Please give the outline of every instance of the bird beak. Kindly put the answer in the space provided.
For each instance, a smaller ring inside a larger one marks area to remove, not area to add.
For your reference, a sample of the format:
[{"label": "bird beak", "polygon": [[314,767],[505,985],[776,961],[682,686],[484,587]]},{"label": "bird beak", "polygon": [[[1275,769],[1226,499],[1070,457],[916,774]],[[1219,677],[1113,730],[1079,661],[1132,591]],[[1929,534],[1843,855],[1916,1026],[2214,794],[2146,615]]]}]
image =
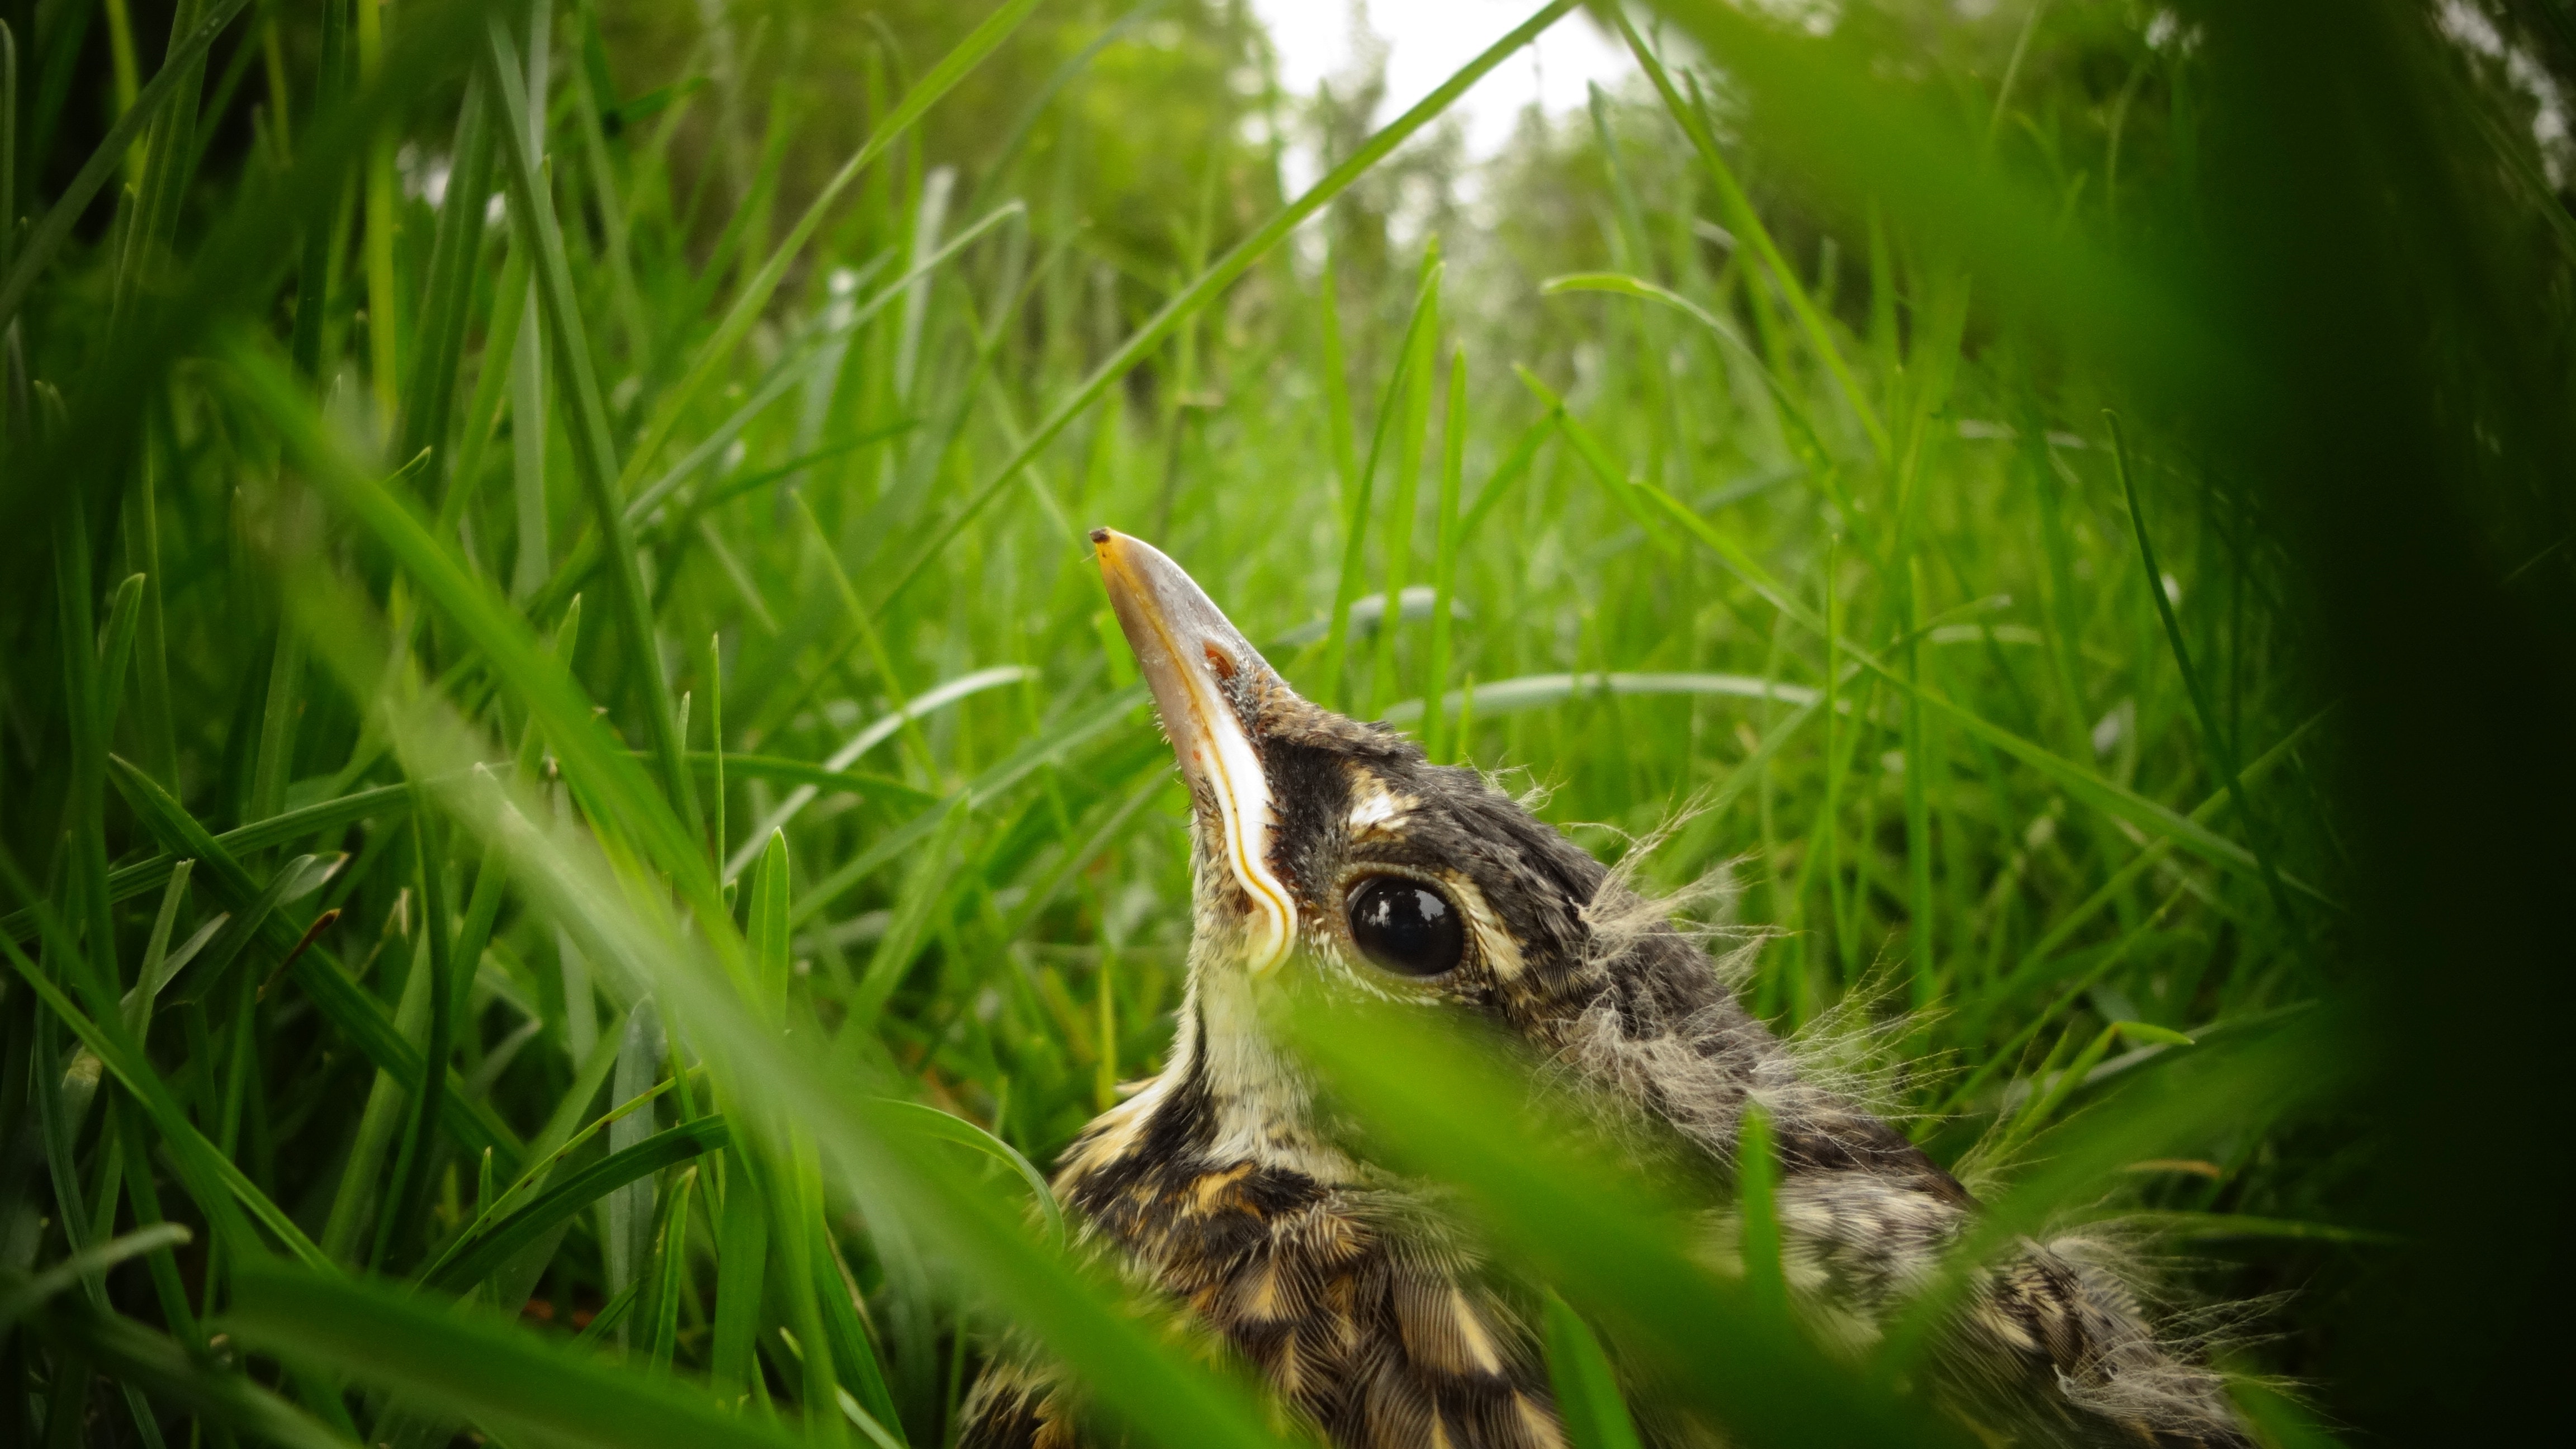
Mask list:
[{"label": "bird beak", "polygon": [[1212,796],[1218,811],[1223,854],[1236,882],[1251,903],[1252,972],[1259,975],[1286,958],[1294,938],[1294,916],[1288,892],[1269,864],[1275,815],[1257,744],[1228,694],[1228,681],[1256,682],[1272,675],[1268,665],[1189,576],[1163,553],[1140,541],[1105,528],[1092,531],[1108,595],[1194,794]]}]

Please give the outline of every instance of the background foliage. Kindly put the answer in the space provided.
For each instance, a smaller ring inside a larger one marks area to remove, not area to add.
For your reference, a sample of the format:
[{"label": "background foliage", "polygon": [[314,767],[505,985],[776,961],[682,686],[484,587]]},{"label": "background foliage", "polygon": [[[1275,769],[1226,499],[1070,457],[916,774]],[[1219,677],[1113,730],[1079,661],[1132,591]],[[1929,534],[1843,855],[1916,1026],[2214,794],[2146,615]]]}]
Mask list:
[{"label": "background foliage", "polygon": [[[1559,20],[1626,27],[1654,74],[1470,167],[1434,104],[1398,119],[1365,71],[1304,102],[1277,92],[1258,26],[1235,4],[312,4],[8,4],[0,439],[0,822],[9,962],[0,997],[0,1406],[11,1442],[943,1442],[988,1327],[1026,1325],[1159,1443],[1266,1442],[1240,1390],[1149,1334],[1057,1246],[1034,1172],[1167,1047],[1187,926],[1185,803],[1094,581],[1082,530],[1110,522],[1179,557],[1303,690],[1544,792],[1543,813],[1663,889],[1714,879],[1701,913],[1750,944],[1743,990],[1766,1018],[1848,1043],[1858,1081],[2023,1231],[2096,1226],[2134,1242],[2272,1439],[2466,1432],[2545,1382],[2563,1169],[2540,1130],[2567,988],[2546,904],[2568,877],[2568,83],[2576,36],[2563,3],[1661,7]],[[1595,1361],[1586,1318],[1633,1354],[1724,1343],[1780,1371],[1690,1389],[1750,1443],[1937,1434],[1677,1254],[1652,1218],[1565,1199],[1400,1023],[1323,1055],[1409,1164],[1456,1179],[1572,1303],[1548,1341],[1569,1404]],[[1303,202],[1282,179],[1294,145],[1326,175]],[[1619,1443],[1615,1405],[1575,1433]]]}]

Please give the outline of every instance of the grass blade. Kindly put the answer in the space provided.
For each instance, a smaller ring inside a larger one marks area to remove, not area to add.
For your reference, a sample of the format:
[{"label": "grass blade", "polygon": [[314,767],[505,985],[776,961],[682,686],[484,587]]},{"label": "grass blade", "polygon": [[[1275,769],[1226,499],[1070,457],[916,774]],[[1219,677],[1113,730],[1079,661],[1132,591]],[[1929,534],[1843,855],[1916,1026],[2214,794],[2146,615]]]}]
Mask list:
[{"label": "grass blade", "polygon": [[[1807,709],[1821,704],[1824,696],[1815,688],[1749,675],[1713,673],[1643,673],[1610,671],[1523,676],[1477,684],[1474,703],[1479,716],[1509,715],[1591,697],[1614,696],[1714,696],[1776,701]],[[1389,704],[1377,717],[1391,724],[1410,724],[1425,717],[1425,702],[1419,698]],[[1465,706],[1464,690],[1450,690],[1443,696],[1443,710],[1454,713]]]},{"label": "grass blade", "polygon": [[[1385,583],[1381,598],[1402,601],[1410,571],[1417,518],[1416,498],[1426,442],[1439,339],[1439,289],[1443,272],[1435,240],[1424,255],[1419,327],[1410,331],[1395,431],[1394,485],[1384,529]],[[1363,713],[1374,715],[1395,688],[1396,648],[1402,611],[1398,608],[1381,613],[1370,686],[1364,697]]]},{"label": "grass blade", "polygon": [[0,1291],[0,1334],[5,1334],[30,1312],[81,1281],[138,1256],[191,1242],[191,1233],[182,1225],[161,1223],[90,1246]]},{"label": "grass blade", "polygon": [[[411,793],[409,785],[391,785],[358,791],[207,837],[236,859],[300,840],[336,832],[365,819],[388,821],[399,819],[409,808]],[[166,855],[114,870],[108,878],[109,898],[116,903],[132,899],[166,884],[181,861]],[[36,931],[35,916],[25,908],[0,919],[0,930],[20,941],[32,939]]]},{"label": "grass blade", "polygon": [[492,189],[493,148],[480,72],[468,75],[449,155],[450,173],[431,246],[426,291],[420,303],[412,371],[402,404],[394,457],[407,460],[430,448],[438,455],[421,483],[430,498],[443,498],[449,436],[484,224],[484,207]]},{"label": "grass blade", "polygon": [[624,510],[621,477],[560,230],[541,163],[530,142],[529,104],[515,47],[505,27],[490,22],[482,75],[498,108],[512,215],[520,227],[519,244],[525,247],[571,405],[570,432],[575,469],[590,500],[607,554],[612,609],[669,800],[692,835],[698,828],[697,792],[685,761],[647,595],[636,563],[635,540]]},{"label": "grass blade", "polygon": [[722,1117],[705,1117],[662,1131],[606,1157],[570,1177],[455,1249],[423,1279],[432,1286],[459,1293],[471,1288],[525,1246],[613,1192],[661,1170],[725,1146],[731,1137]]},{"label": "grass blade", "polygon": [[[835,777],[852,768],[862,757],[912,722],[980,692],[1035,678],[1038,672],[1025,666],[998,666],[962,675],[929,689],[860,730],[822,763],[818,769]],[[799,785],[755,830],[751,840],[764,841],[787,826],[819,793],[819,783]],[[749,864],[753,845],[750,841],[725,864],[725,878],[734,879]]]},{"label": "grass blade", "polygon": [[[1459,516],[1466,428],[1466,353],[1462,346],[1453,353],[1446,404],[1441,469],[1435,513],[1436,522],[1432,612],[1424,698],[1444,701],[1451,665],[1451,603],[1455,588],[1460,526]],[[1450,715],[1443,709],[1430,712],[1424,747],[1432,760],[1446,762],[1452,754],[1448,738]]]},{"label": "grass blade", "polygon": [[138,1050],[116,1038],[122,1034],[121,1022],[104,1029],[93,1023],[13,942],[0,940],[0,951],[52,1012],[143,1106],[166,1142],[192,1199],[209,1220],[215,1240],[245,1258],[266,1256],[265,1248],[235,1207],[236,1201],[269,1228],[289,1250],[312,1267],[328,1268],[328,1261],[285,1214],[200,1133]]},{"label": "grass blade", "polygon": [[[357,987],[326,951],[299,941],[273,914],[259,924],[259,943],[287,962],[295,980],[321,1013],[379,1068],[404,1081],[418,1081],[423,1066],[418,1050],[402,1038],[375,997]],[[206,868],[217,891],[239,908],[257,900],[260,892],[235,856],[148,777],[123,760],[110,755],[111,775],[128,804],[171,853],[194,859]],[[515,1160],[519,1148],[514,1134],[482,1105],[471,1101],[451,1081],[445,1118],[448,1126],[470,1150],[493,1149],[506,1160]]]},{"label": "grass blade", "polygon": [[[1368,452],[1344,498],[1345,521],[1340,572],[1323,646],[1324,695],[1339,708],[1350,708],[1346,658],[1353,609],[1364,581],[1365,548],[1371,516],[1371,501],[1378,464],[1389,430],[1396,426],[1411,369],[1422,351],[1418,340],[1431,323],[1438,273],[1427,256],[1404,333],[1396,351],[1397,363],[1389,377],[1379,405]],[[1394,628],[1383,606],[1384,594],[1376,622],[1381,631]]]}]

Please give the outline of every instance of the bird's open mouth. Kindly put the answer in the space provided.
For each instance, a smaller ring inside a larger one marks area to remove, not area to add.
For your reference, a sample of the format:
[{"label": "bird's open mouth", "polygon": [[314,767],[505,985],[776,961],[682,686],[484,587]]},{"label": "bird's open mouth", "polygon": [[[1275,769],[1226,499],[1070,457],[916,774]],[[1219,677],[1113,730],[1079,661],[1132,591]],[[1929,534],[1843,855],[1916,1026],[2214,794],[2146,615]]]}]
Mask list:
[{"label": "bird's open mouth", "polygon": [[1267,664],[1188,575],[1163,553],[1131,537],[1104,528],[1092,531],[1107,592],[1194,793],[1203,787],[1218,809],[1223,855],[1251,905],[1249,969],[1258,974],[1285,959],[1294,938],[1294,917],[1289,894],[1267,861],[1274,827],[1270,792],[1257,747],[1224,686],[1248,671],[1267,674]]}]

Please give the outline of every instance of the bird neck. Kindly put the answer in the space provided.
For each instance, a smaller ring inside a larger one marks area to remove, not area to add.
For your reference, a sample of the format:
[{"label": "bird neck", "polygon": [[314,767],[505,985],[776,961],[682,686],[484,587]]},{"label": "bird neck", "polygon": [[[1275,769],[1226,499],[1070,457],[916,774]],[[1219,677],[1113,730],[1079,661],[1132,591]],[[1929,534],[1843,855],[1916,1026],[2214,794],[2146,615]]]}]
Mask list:
[{"label": "bird neck", "polygon": [[1297,1173],[1328,1184],[1357,1181],[1360,1168],[1329,1141],[1311,1079],[1264,1030],[1258,983],[1230,963],[1194,959],[1169,1064],[1135,1095],[1095,1120],[1066,1158],[1060,1191],[1106,1173],[1118,1177],[1146,1168],[1198,1171],[1244,1165]]},{"label": "bird neck", "polygon": [[1349,1159],[1329,1142],[1317,1104],[1314,1084],[1308,1072],[1280,1047],[1267,1028],[1260,998],[1261,984],[1240,970],[1221,968],[1193,972],[1173,1069],[1189,1071],[1195,1087],[1174,1105],[1201,1114],[1205,1157],[1215,1164],[1249,1163],[1299,1172],[1326,1182],[1351,1180],[1357,1174]]}]

